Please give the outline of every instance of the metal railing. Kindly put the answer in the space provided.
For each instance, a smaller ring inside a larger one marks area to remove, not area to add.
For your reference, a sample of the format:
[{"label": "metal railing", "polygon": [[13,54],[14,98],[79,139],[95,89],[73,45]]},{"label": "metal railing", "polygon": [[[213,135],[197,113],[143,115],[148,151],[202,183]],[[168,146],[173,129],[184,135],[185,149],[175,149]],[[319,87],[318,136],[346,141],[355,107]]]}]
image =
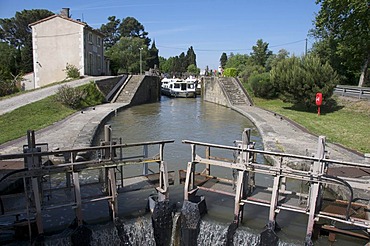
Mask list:
[{"label": "metal railing", "polygon": [[[359,168],[370,168],[369,164],[356,163],[330,159],[326,158],[325,145],[325,137],[319,136],[318,149],[315,157],[305,156],[276,152],[257,150],[251,147],[250,136],[250,129],[245,129],[243,135],[241,143],[237,146],[227,146],[187,140],[182,142],[191,146],[192,159],[187,165],[184,196],[185,201],[191,201],[198,190],[202,190],[235,196],[234,222],[237,226],[242,219],[244,204],[253,204],[268,207],[270,208],[268,225],[267,228],[274,231],[276,222],[276,217],[280,210],[284,210],[306,214],[308,217],[308,222],[306,236],[306,243],[310,244],[313,233],[315,223],[323,218],[349,225],[356,226],[370,233],[370,214],[367,212],[367,218],[358,218],[350,216],[349,211],[356,200],[353,197],[353,189],[357,189],[370,190],[370,181],[365,179],[347,179],[344,177],[334,177],[327,174],[328,167],[333,164],[337,164]],[[335,214],[324,211],[321,206],[323,199],[322,191],[326,185],[342,186],[347,190],[350,195],[345,203],[347,207],[345,214]],[[224,187],[217,189],[208,184],[203,187],[207,180],[216,179],[211,175],[210,166],[216,166],[234,170],[237,174],[234,180],[228,183],[236,183],[233,189],[226,192]],[[238,158],[233,161],[218,160],[214,157],[210,157],[207,153],[211,152],[210,148],[217,149],[221,149],[233,151],[238,153]],[[309,183],[308,192],[304,193],[300,191],[287,191],[287,181],[298,180]],[[273,177],[273,186],[267,188],[255,183],[254,174],[258,173]],[[292,162],[305,161],[311,166],[309,171],[296,170],[288,167],[286,164],[288,159]],[[266,156],[274,156],[281,160],[273,166],[257,162],[256,154]],[[197,184],[196,177],[200,174],[195,172],[196,168],[199,164],[206,165],[205,171],[201,172],[206,179]],[[197,146],[207,147],[206,156],[202,157],[197,154]],[[270,199],[266,199],[266,195],[261,196],[257,193],[269,191]],[[369,205],[365,204],[360,205],[356,202],[356,206],[363,206],[365,211],[369,210]],[[301,207],[301,199],[305,201]],[[291,204],[294,199],[298,203]]]},{"label": "metal railing", "polygon": [[[29,236],[32,236],[31,224],[36,222],[38,235],[44,233],[42,214],[51,210],[68,207],[75,210],[77,225],[83,225],[83,218],[82,205],[88,203],[93,203],[104,200],[108,201],[110,214],[114,220],[118,213],[118,195],[119,179],[124,180],[123,171],[118,170],[124,166],[142,164],[144,170],[137,176],[150,175],[148,164],[156,164],[158,185],[156,188],[159,201],[168,198],[168,179],[167,164],[163,161],[165,144],[171,143],[175,140],[167,140],[117,144],[113,142],[109,133],[105,133],[106,138],[103,145],[90,147],[48,151],[42,151],[35,140],[34,131],[28,131],[28,145],[24,147],[24,153],[0,155],[0,160],[24,159],[24,168],[8,172],[0,178],[0,182],[5,182],[10,180],[23,180],[24,191],[17,193],[0,196],[0,219],[8,221],[5,227],[10,228],[18,223],[20,217],[25,218],[29,228]],[[81,172],[87,170],[99,170],[99,180],[88,183],[80,177]],[[99,185],[101,192],[88,197],[80,191],[83,185]],[[74,194],[71,199],[61,200],[47,195],[53,191],[65,191]],[[49,165],[43,162],[43,157],[53,157],[57,156],[66,159],[60,164]],[[136,148],[142,148],[141,153],[133,155],[122,155],[122,149]],[[158,152],[151,157],[148,156],[148,146],[158,146]],[[57,187],[51,187],[52,180],[56,175],[59,179],[58,183],[64,184]],[[89,160],[83,159],[80,155],[93,152],[93,158]],[[108,132],[111,127],[105,127]],[[0,230],[5,226],[0,224]],[[51,185],[44,185],[45,181]],[[116,155],[119,149],[120,155]]]},{"label": "metal railing", "polygon": [[351,97],[355,97],[359,99],[370,99],[370,87],[361,87],[353,86],[341,85],[337,85],[335,89],[334,88],[334,93],[338,95]]}]

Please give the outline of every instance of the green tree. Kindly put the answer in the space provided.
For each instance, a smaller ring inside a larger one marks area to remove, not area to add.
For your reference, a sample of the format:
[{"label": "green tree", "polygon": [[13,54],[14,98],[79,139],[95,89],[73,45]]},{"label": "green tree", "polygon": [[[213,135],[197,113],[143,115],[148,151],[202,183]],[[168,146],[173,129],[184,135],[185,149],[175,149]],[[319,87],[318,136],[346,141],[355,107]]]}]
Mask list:
[{"label": "green tree", "polygon": [[19,75],[19,69],[17,64],[20,60],[20,53],[17,49],[5,42],[0,42],[0,96],[11,94],[19,90],[16,87],[19,82],[20,84],[21,78]]},{"label": "green tree", "polygon": [[[111,69],[114,74],[121,73],[140,73],[140,48],[142,48],[142,61],[146,60],[148,56],[148,50],[144,39],[136,37],[122,37],[118,42],[107,51],[106,55],[110,58],[111,62]],[[145,66],[146,62],[143,62],[143,70],[147,69]]]},{"label": "green tree", "polygon": [[321,92],[326,100],[332,96],[334,87],[336,86],[339,80],[337,73],[333,69],[328,62],[322,62],[321,59],[313,55],[309,55],[304,57],[293,57],[281,60],[271,71],[271,79],[275,87],[284,101],[291,102],[294,104],[303,104],[308,108],[311,106],[315,105],[315,96],[317,92]]},{"label": "green tree", "polygon": [[148,47],[151,41],[150,38],[147,37],[148,33],[144,30],[144,26],[136,19],[133,17],[127,17],[123,19],[122,20],[122,21],[118,28],[121,35],[121,37],[136,37],[145,40],[145,45]]},{"label": "green tree", "polygon": [[112,16],[108,17],[108,19],[109,22],[106,24],[102,24],[99,30],[101,32],[105,35],[104,40],[103,38],[104,46],[106,50],[110,48],[116,43],[119,41],[121,35],[120,34],[118,28],[120,24],[121,21],[118,19],[116,19],[116,16]]},{"label": "green tree", "polygon": [[[369,78],[368,69],[370,57],[370,30],[369,17],[370,15],[369,2],[362,0],[341,1],[329,0],[316,0],[316,4],[321,4],[321,8],[316,16],[315,23],[315,30],[312,31],[312,34],[321,41],[325,42],[325,45],[320,47],[326,47],[326,49],[333,49],[325,54],[329,55],[338,56],[345,69],[352,71],[358,79],[358,85],[362,86],[367,83]],[[330,62],[334,60],[334,58],[329,58]],[[338,64],[333,64],[331,65],[335,66]]]},{"label": "green tree", "polygon": [[252,46],[253,52],[250,53],[250,55],[255,64],[258,65],[265,67],[267,59],[272,55],[272,52],[268,50],[268,43],[262,41],[264,40],[261,39],[257,40],[256,46]]},{"label": "green tree", "polygon": [[187,69],[187,67],[192,64],[196,66],[195,67],[197,66],[196,61],[196,55],[194,51],[192,45],[188,50],[186,56],[186,63],[184,65]]},{"label": "green tree", "polygon": [[289,52],[287,51],[288,50],[282,49],[278,51],[278,54],[271,54],[266,61],[266,63],[265,65],[266,71],[270,71],[278,62],[289,57]]},{"label": "green tree", "polygon": [[225,69],[228,68],[235,68],[237,73],[236,77],[237,76],[243,71],[244,71],[246,67],[249,63],[249,58],[247,55],[243,54],[239,54],[233,55],[235,54],[230,54],[226,64]]},{"label": "green tree", "polygon": [[263,73],[256,73],[251,75],[248,81],[252,90],[253,90],[254,95],[258,97],[269,99],[277,97],[277,92],[275,87],[270,78],[270,76],[269,72],[265,72]]},{"label": "green tree", "polygon": [[151,48],[149,50],[149,57],[147,59],[147,64],[148,68],[154,68],[156,65],[159,69],[159,57],[158,53],[159,53],[158,49],[156,48],[155,41],[153,41]]},{"label": "green tree", "polygon": [[171,65],[172,67],[170,59],[167,59],[161,56],[159,56],[159,68],[161,72],[166,73],[170,73],[171,71]]},{"label": "green tree", "polygon": [[220,58],[220,64],[222,68],[226,68],[225,67],[227,63],[228,57],[227,59],[227,54],[226,53],[222,53],[221,57]]},{"label": "green tree", "polygon": [[0,41],[5,42],[17,49],[21,51],[21,60],[18,65],[18,69],[17,73],[21,72],[26,73],[33,71],[33,64],[32,35],[32,31],[29,24],[45,18],[54,14],[48,10],[38,9],[34,9],[32,10],[24,10],[20,12],[16,12],[15,16],[9,19],[0,19]]},{"label": "green tree", "polygon": [[193,65],[192,64],[196,67],[196,55],[194,51],[192,45],[188,50],[186,56],[184,52],[181,52],[179,56],[171,57],[167,59],[163,57],[159,59],[160,69],[163,72],[171,74],[171,76],[176,76],[180,77],[184,75],[188,70],[189,65]]},{"label": "green tree", "polygon": [[195,66],[197,65],[191,64],[190,64],[187,69],[187,72],[191,75],[195,75],[195,76],[200,74],[200,69]]}]

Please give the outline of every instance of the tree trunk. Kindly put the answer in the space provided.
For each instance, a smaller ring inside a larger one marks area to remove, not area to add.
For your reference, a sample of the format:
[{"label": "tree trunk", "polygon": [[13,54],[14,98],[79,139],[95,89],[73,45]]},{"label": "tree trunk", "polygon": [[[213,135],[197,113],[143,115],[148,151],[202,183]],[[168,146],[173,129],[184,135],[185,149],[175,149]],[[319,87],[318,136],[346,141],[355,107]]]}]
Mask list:
[{"label": "tree trunk", "polygon": [[357,85],[360,87],[362,87],[367,84],[368,74],[368,67],[370,58],[370,54],[369,52],[367,59],[366,59],[362,70],[361,73],[359,80],[359,84]]}]

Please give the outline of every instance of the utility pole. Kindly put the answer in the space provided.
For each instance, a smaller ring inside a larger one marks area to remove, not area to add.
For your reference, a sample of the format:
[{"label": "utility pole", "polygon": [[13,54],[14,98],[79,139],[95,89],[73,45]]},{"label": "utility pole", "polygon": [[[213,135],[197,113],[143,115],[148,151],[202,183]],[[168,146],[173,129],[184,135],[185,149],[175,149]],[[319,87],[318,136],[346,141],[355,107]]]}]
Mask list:
[{"label": "utility pole", "polygon": [[140,47],[139,49],[140,53],[140,75],[142,75],[142,49],[144,48]]},{"label": "utility pole", "polygon": [[307,41],[308,41],[306,37],[305,42],[305,57],[307,54]]}]

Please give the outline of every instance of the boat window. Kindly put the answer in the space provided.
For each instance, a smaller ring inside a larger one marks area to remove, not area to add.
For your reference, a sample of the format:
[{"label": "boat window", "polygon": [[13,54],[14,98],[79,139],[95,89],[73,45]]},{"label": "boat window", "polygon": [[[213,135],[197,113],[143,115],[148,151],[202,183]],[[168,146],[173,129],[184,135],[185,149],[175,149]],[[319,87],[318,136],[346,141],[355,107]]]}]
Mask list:
[{"label": "boat window", "polygon": [[181,90],[186,90],[187,88],[186,89],[186,84],[182,83],[184,84],[181,84]]},{"label": "boat window", "polygon": [[174,88],[180,88],[180,84],[175,83],[174,86]]},{"label": "boat window", "polygon": [[194,87],[194,84],[188,84],[188,88],[191,89],[195,88]]},{"label": "boat window", "polygon": [[170,88],[173,88],[173,84],[170,84]]}]

